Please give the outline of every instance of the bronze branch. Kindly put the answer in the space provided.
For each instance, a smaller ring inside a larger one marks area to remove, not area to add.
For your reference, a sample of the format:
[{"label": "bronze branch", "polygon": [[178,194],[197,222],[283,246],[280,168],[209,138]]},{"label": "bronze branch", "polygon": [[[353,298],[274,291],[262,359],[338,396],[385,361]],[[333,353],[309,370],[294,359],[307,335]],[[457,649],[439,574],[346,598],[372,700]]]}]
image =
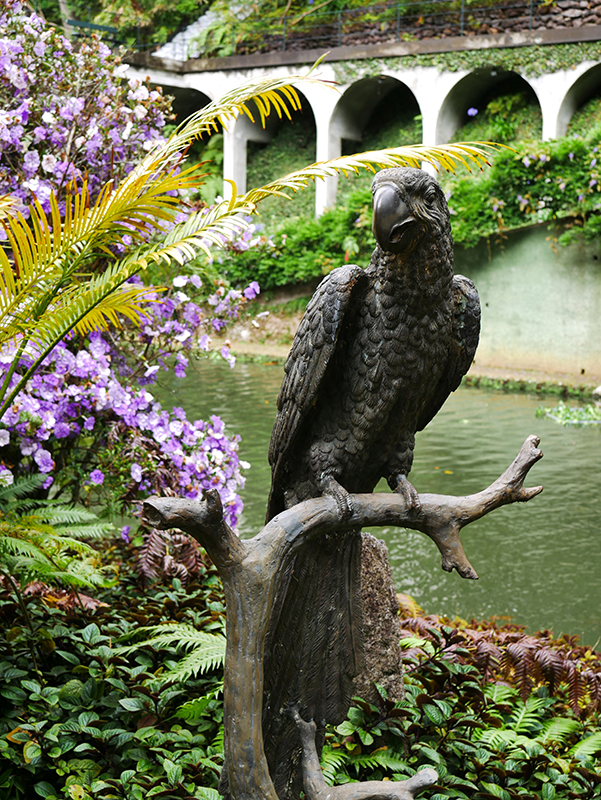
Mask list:
[{"label": "bronze branch", "polygon": [[[449,571],[455,568],[462,577],[476,579],[477,575],[465,555],[459,536],[462,528],[500,506],[529,500],[542,491],[542,486],[526,489],[523,484],[530,469],[542,457],[537,436],[529,436],[514,461],[502,475],[483,491],[464,497],[429,494],[419,495],[419,507],[408,510],[405,498],[399,493],[350,494],[350,513],[342,515],[336,499],[327,496],[304,501],[277,515],[251,540],[240,540],[225,522],[218,493],[210,490],[202,502],[173,498],[151,498],[144,503],[144,517],[147,523],[160,529],[178,528],[188,533],[205,548],[220,573],[225,591],[227,614],[227,645],[225,665],[225,748],[230,794],[233,800],[278,800],[268,769],[263,747],[262,724],[264,643],[279,580],[300,546],[312,538],[362,527],[390,525],[422,531],[435,542],[442,556],[442,568]],[[306,790],[309,800],[397,800],[413,797],[413,793],[436,781],[433,770],[424,770],[408,782],[371,782],[338,787],[326,787],[311,750],[315,745],[310,734],[311,721],[304,722],[299,716],[297,722],[303,743],[304,776],[310,788]]]}]

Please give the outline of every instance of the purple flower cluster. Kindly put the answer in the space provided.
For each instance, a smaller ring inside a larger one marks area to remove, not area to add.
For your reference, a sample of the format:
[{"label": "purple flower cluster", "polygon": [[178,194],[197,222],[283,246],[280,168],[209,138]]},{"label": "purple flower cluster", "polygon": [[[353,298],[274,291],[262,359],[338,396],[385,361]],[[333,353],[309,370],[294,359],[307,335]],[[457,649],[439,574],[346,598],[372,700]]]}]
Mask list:
[{"label": "purple flower cluster", "polygon": [[[184,377],[189,357],[199,350],[210,349],[209,337],[202,328],[236,317],[241,304],[260,290],[255,282],[242,292],[231,292],[220,285],[204,308],[191,300],[183,291],[188,285],[200,289],[200,278],[194,276],[176,276],[168,293],[149,293],[145,307],[146,321],[139,329],[132,327],[123,332],[92,333],[83,347],[73,338],[56,346],[0,421],[0,458],[16,472],[38,472],[46,475],[45,489],[55,481],[59,488],[79,480],[84,498],[93,491],[107,493],[124,507],[137,503],[153,492],[195,498],[208,488],[218,488],[229,524],[235,525],[243,504],[236,490],[245,483],[240,469],[249,466],[238,459],[238,436],[227,436],[222,419],[213,415],[209,421],[190,421],[181,407],[167,412],[148,390],[148,385],[156,382],[159,371],[173,369],[177,377]],[[14,346],[0,354],[0,381],[4,377],[15,355]],[[225,346],[220,354],[230,362],[234,359]],[[26,369],[29,363],[25,358],[21,366]]]},{"label": "purple flower cluster", "polygon": [[5,0],[0,19],[0,194],[12,194],[20,203],[20,211],[28,218],[28,204],[36,197],[46,212],[50,210],[50,194],[53,189],[60,198],[69,179],[87,174],[92,196],[110,179],[120,179],[131,169],[141,150],[149,150],[160,138],[166,115],[170,114],[169,104],[162,94],[135,80],[125,83],[123,78],[127,70],[102,42],[94,38],[75,45],[18,0]]},{"label": "purple flower cluster", "polygon": [[[198,291],[203,287],[198,275],[179,275],[172,280],[172,288],[166,293],[152,291],[147,294],[146,319],[139,329],[130,328],[127,332],[119,334],[113,357],[121,375],[136,379],[139,386],[156,383],[161,370],[169,370],[172,366],[177,377],[182,378],[186,376],[190,352],[199,351],[208,352],[212,346],[210,332],[221,333],[231,321],[238,319],[241,307],[260,293],[260,287],[255,280],[242,291],[230,289],[222,282],[218,280],[216,290],[206,298],[206,304],[202,307],[192,300],[184,290],[189,286]],[[129,351],[136,351],[135,363],[130,363],[119,350],[120,343],[129,339]],[[233,367],[236,359],[225,345],[220,351],[223,358]],[[144,344],[142,349],[136,346],[136,341]],[[136,276],[130,282],[141,282]]]},{"label": "purple flower cluster", "polygon": [[515,192],[515,207],[521,216],[520,223],[544,222],[559,217],[598,211],[601,206],[597,194],[601,188],[601,173],[598,166],[598,136],[593,132],[588,140],[576,137],[562,142],[546,144],[544,152],[526,152],[517,156],[525,168],[515,188],[520,190]]}]

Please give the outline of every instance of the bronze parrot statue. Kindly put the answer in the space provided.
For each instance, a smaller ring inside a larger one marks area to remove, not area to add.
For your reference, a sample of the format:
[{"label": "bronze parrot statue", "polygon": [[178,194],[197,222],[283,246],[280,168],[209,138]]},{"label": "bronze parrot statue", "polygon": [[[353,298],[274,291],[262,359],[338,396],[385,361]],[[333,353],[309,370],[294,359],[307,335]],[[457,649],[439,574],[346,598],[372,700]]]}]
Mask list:
[{"label": "bronze parrot statue", "polygon": [[[303,500],[329,493],[337,499],[343,516],[348,510],[348,493],[371,493],[382,476],[419,513],[419,497],[407,478],[412,465],[415,434],[428,424],[471,366],[479,339],[480,303],[472,281],[453,273],[453,246],[446,198],[436,180],[422,169],[396,168],[380,171],[373,180],[373,230],[377,243],[367,270],[351,264],[331,271],[319,285],[298,328],[286,365],[269,452],[273,478],[266,519]],[[361,669],[363,648],[360,585],[361,535],[359,530],[314,539],[299,552],[284,576],[276,600],[265,647],[263,726],[264,750],[279,800],[296,800],[302,787],[300,771],[301,743],[290,709],[297,709],[303,719],[316,721],[318,752],[322,746],[325,723],[338,724],[344,719],[350,703],[353,678]]]}]

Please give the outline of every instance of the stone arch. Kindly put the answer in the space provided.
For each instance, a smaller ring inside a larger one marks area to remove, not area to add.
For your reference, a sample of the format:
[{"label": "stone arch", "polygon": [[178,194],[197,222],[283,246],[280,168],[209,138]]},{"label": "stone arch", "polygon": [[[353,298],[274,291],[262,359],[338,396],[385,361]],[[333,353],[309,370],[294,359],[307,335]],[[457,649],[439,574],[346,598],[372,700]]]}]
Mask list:
[{"label": "stone arch", "polygon": [[[262,126],[259,112],[253,100],[249,105],[253,120],[247,114],[239,114],[224,133],[224,178],[235,181],[239,194],[247,190],[247,167],[248,143],[252,142],[261,145],[267,145],[277,136],[285,125],[296,124],[310,129],[314,142],[315,134],[315,118],[312,107],[303,93],[297,89],[301,104],[300,110],[291,112],[291,120],[283,115],[280,119],[276,113],[271,113]],[[314,158],[315,146],[313,145],[312,153]],[[227,197],[228,190],[227,185],[225,189]]]},{"label": "stone arch", "polygon": [[557,136],[562,136],[566,135],[569,124],[573,116],[584,104],[588,100],[601,95],[601,64],[595,64],[576,79],[565,94],[560,106],[557,121]]},{"label": "stone arch", "polygon": [[[390,75],[381,74],[360,79],[348,86],[336,104],[330,119],[328,135],[328,158],[335,158],[343,154],[364,149],[361,143],[373,117],[381,113],[387,101],[393,107],[392,111],[404,111],[413,116],[420,115],[420,106],[414,93],[404,82]],[[328,208],[335,203],[338,181],[337,176],[328,179],[323,205]],[[395,146],[395,142],[390,142],[385,146]],[[324,209],[318,208],[318,214]]]},{"label": "stone arch", "polygon": [[173,96],[173,101],[172,106],[176,117],[175,121],[177,125],[185,120],[188,116],[206,106],[211,102],[211,98],[205,93],[193,88],[178,86],[171,86],[161,83],[164,93]]},{"label": "stone arch", "polygon": [[391,75],[381,74],[361,79],[348,87],[336,105],[330,124],[330,136],[339,137],[342,152],[342,140],[353,142],[361,142],[373,116],[382,110],[387,100],[400,111],[407,110],[415,116],[420,113],[420,106],[414,94],[406,84]]},{"label": "stone arch", "polygon": [[449,142],[455,133],[468,119],[467,113],[469,108],[480,108],[496,95],[515,89],[520,89],[524,91],[534,100],[540,110],[540,102],[537,94],[529,82],[516,72],[508,71],[498,67],[487,67],[473,71],[456,82],[443,101],[439,113],[436,128],[436,144]]}]

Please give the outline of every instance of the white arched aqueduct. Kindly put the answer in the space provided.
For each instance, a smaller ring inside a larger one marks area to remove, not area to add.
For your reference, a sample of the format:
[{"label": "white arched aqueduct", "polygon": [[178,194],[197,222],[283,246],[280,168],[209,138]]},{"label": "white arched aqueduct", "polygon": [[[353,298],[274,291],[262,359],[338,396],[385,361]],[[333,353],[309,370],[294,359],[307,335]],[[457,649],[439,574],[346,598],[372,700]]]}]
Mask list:
[{"label": "white arched aqueduct", "polygon": [[[413,104],[422,119],[423,144],[432,145],[447,142],[465,120],[467,108],[502,81],[519,80],[538,101],[541,110],[543,140],[550,140],[565,134],[571,117],[585,101],[598,92],[601,85],[601,63],[586,61],[574,68],[530,77],[491,66],[475,70],[441,71],[437,67],[388,68],[383,60],[381,74],[365,76],[335,88],[319,83],[304,83],[299,87],[305,108],[312,110],[316,132],[316,162],[340,156],[343,139],[357,142],[356,150],[360,151],[363,132],[376,105],[396,87],[403,87],[406,102]],[[287,77],[299,74],[303,68],[282,66],[273,68],[219,71],[178,72],[132,67],[127,75],[149,79],[175,97],[175,110],[183,117],[251,79],[258,79],[267,76]],[[277,120],[268,120],[265,128],[241,114],[224,131],[224,178],[235,182],[239,192],[246,190],[246,154],[248,141],[269,142],[277,126]],[[316,183],[316,214],[333,205],[336,196],[337,177]],[[319,67],[319,78],[336,83],[334,67],[330,62]],[[225,183],[225,196],[231,188]]]}]

